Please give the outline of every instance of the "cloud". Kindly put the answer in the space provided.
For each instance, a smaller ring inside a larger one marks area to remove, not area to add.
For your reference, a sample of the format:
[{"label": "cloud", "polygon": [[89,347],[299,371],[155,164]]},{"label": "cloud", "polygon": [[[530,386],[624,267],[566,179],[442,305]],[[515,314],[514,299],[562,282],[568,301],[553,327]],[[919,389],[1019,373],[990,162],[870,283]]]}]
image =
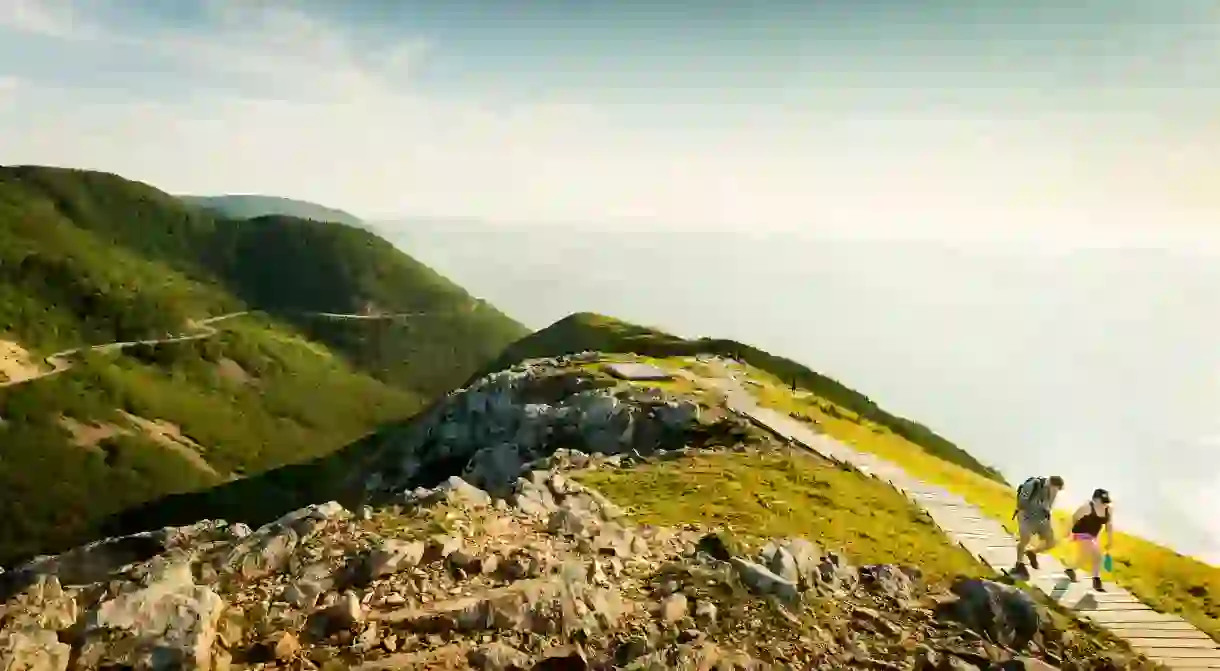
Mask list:
[{"label": "cloud", "polygon": [[372,43],[298,8],[239,2],[213,2],[206,5],[207,29],[190,28],[163,32],[141,38],[142,45],[164,57],[188,63],[196,68],[266,88],[241,90],[244,96],[284,99],[297,97],[315,100],[335,100],[386,95],[396,84],[400,86],[429,48],[423,39],[407,39],[388,44]]},{"label": "cloud", "polygon": [[97,27],[82,17],[77,4],[71,0],[5,0],[0,6],[0,29],[23,34],[67,40],[79,40],[97,37],[100,33]]},{"label": "cloud", "polygon": [[[420,69],[438,62],[452,63],[495,58],[494,47],[470,42],[450,46],[437,36],[334,20],[295,4],[209,0],[189,23],[99,13],[97,4],[22,0],[4,7],[1,22],[43,35],[89,34],[68,57],[49,54],[41,67],[60,77],[26,77],[21,101],[10,100],[4,124],[22,131],[0,137],[0,149],[8,160],[61,163],[107,169],[184,191],[262,191],[328,202],[368,215],[458,215],[567,225],[807,232],[844,237],[935,238],[971,241],[1035,238],[1041,244],[1194,245],[1210,228],[1220,201],[1200,176],[1214,173],[1204,137],[1124,137],[1122,129],[1078,117],[974,118],[929,115],[917,107],[829,114],[797,106],[744,104],[718,122],[716,105],[664,106],[643,98],[634,107],[598,102],[599,72],[589,71],[586,83],[555,89],[531,85],[527,70],[486,72],[511,92],[419,80]],[[88,26],[83,34],[64,26]]]}]

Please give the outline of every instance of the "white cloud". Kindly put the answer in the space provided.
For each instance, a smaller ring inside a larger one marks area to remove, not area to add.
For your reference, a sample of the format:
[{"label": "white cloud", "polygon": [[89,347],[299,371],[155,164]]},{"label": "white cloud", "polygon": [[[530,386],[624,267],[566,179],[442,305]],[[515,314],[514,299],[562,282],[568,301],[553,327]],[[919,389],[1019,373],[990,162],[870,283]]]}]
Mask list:
[{"label": "white cloud", "polygon": [[[1213,173],[1214,152],[1181,150],[1200,138],[1137,138],[1127,143],[1111,128],[1082,128],[1079,120],[919,119],[918,110],[894,111],[890,119],[805,117],[799,110],[748,109],[734,129],[691,123],[703,110],[652,109],[643,117],[583,102],[582,91],[569,90],[509,106],[490,103],[480,90],[442,97],[413,83],[412,74],[433,46],[426,36],[380,44],[292,6],[225,1],[211,2],[208,27],[135,35],[93,32],[97,42],[140,48],[150,63],[173,63],[203,77],[187,99],[94,104],[86,91],[69,92],[42,105],[33,89],[5,123],[23,130],[0,138],[0,153],[29,162],[55,162],[109,169],[175,190],[198,192],[267,192],[322,201],[367,214],[461,215],[558,224],[635,223],[647,227],[813,231],[845,237],[936,237],[970,241],[1030,237],[1062,243],[1195,245],[1213,233],[1220,200],[1197,176]],[[21,13],[24,22],[51,35],[73,14],[68,3],[46,5],[20,0],[22,6],[57,10]]]},{"label": "white cloud", "polygon": [[0,6],[0,28],[15,32],[59,39],[87,39],[100,35],[97,27],[82,18],[75,2],[71,0],[5,0]]}]

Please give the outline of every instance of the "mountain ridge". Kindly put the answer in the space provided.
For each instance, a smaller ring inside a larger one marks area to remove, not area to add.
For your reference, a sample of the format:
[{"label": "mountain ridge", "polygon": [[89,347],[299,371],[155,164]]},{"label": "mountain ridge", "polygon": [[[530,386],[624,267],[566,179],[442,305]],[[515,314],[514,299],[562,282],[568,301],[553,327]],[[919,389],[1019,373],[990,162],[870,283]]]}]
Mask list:
[{"label": "mountain ridge", "polygon": [[367,224],[360,218],[346,211],[303,200],[258,194],[226,194],[224,195],[182,195],[176,196],[188,204],[213,211],[227,218],[236,219],[249,219],[271,215],[279,215],[324,222],[333,222],[357,227],[366,228]]}]

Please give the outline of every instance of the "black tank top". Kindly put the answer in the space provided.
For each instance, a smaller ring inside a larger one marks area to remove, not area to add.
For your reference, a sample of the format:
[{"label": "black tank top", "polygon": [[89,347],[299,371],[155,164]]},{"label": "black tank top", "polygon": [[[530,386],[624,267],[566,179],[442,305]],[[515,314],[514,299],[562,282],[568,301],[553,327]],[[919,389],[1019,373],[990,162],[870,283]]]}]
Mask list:
[{"label": "black tank top", "polygon": [[1079,519],[1072,527],[1071,532],[1077,534],[1085,534],[1093,536],[1098,535],[1103,527],[1109,523],[1110,513],[1108,509],[1104,517],[1097,514],[1093,502],[1089,503],[1090,508],[1089,513]]}]

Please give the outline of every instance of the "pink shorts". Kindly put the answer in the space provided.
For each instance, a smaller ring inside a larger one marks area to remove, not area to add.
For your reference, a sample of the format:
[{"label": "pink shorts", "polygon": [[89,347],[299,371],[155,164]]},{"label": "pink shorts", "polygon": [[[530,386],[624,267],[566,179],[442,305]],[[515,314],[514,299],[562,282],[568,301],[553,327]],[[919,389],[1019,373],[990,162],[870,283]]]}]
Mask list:
[{"label": "pink shorts", "polygon": [[1086,541],[1096,543],[1098,539],[1097,537],[1089,534],[1079,533],[1071,533],[1071,539],[1075,541]]}]

